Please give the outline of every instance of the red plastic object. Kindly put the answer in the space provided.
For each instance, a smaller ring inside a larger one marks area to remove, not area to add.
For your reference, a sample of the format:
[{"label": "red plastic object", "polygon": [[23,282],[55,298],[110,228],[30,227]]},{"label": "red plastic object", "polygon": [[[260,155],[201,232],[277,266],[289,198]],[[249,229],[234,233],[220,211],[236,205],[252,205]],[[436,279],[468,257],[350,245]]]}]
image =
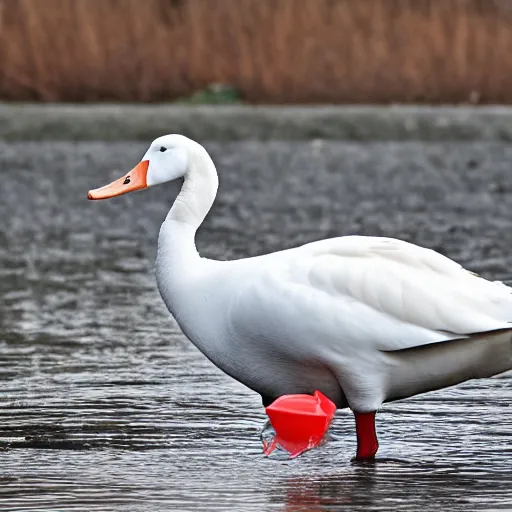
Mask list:
[{"label": "red plastic object", "polygon": [[336,411],[336,407],[334,403],[319,391],[315,391],[313,396],[304,394],[286,395],[281,396],[265,409],[276,435],[272,442],[265,445],[263,453],[266,457],[271,454],[278,445],[289,453],[291,458],[296,457],[305,451],[320,445],[328,429]]}]

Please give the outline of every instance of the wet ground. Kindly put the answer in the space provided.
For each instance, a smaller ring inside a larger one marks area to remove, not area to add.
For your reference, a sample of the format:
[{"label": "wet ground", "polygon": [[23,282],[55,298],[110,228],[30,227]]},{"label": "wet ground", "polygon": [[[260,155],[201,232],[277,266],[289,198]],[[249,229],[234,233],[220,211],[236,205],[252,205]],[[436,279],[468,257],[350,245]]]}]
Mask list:
[{"label": "wet ground", "polygon": [[[157,231],[178,189],[170,185],[100,203],[86,201],[87,191],[125,173],[143,155],[144,143],[24,143],[0,144],[0,510],[79,510],[88,511],[241,510],[311,511],[330,510],[475,510],[512,509],[512,381],[509,376],[477,381],[384,406],[378,417],[381,461],[374,464],[351,464],[355,443],[352,417],[345,411],[338,413],[331,442],[291,462],[263,459],[258,435],[265,417],[258,397],[217,370],[185,339],[159,299],[153,274]],[[219,168],[221,186],[219,197],[198,238],[198,248],[205,256],[226,259],[264,253],[325,237],[355,233],[394,236],[438,250],[488,278],[508,280],[512,275],[512,146],[498,143],[242,143],[207,145]]]}]

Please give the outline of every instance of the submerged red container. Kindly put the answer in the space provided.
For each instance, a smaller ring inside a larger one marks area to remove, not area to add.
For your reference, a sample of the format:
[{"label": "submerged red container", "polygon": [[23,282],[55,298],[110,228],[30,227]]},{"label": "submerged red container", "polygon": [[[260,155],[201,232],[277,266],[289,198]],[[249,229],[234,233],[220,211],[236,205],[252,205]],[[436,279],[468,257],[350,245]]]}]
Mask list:
[{"label": "submerged red container", "polygon": [[264,446],[264,453],[267,457],[278,446],[287,451],[291,457],[296,457],[306,450],[310,449],[321,443],[333,419],[336,409],[335,404],[319,391],[315,391],[314,396],[302,394],[285,395],[277,399],[265,409],[276,435],[272,442]]}]

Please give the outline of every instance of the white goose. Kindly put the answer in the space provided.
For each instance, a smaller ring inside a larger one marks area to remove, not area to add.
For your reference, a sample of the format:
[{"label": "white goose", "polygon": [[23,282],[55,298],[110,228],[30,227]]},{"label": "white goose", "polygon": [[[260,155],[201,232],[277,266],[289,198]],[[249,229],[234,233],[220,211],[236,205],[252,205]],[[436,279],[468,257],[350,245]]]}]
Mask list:
[{"label": "white goose", "polygon": [[355,414],[358,443],[357,458],[374,458],[378,448],[374,422],[375,412],[385,402],[453,385],[469,379],[491,376],[512,369],[512,289],[499,282],[489,282],[467,271],[451,260],[433,251],[395,239],[357,236],[334,238],[263,256],[233,261],[218,261],[200,258],[195,245],[195,233],[213,204],[218,186],[218,177],[213,161],[201,145],[181,135],[166,135],[155,140],[136,167],[125,176],[107,186],[89,192],[89,199],[104,199],[184,177],[182,189],[160,230],[156,268],[158,287],[165,303],[186,336],[219,368],[261,395],[266,405],[282,395],[320,390],[339,407],[350,407]]}]

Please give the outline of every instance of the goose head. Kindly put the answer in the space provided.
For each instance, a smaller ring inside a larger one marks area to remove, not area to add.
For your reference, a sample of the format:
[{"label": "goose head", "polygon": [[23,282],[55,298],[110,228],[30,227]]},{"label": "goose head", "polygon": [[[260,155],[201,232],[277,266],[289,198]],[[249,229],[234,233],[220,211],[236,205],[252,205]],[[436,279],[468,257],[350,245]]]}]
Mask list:
[{"label": "goose head", "polygon": [[199,156],[206,154],[206,150],[198,143],[184,136],[176,134],[170,134],[158,138],[153,141],[140,161],[132,170],[122,177],[105,186],[88,191],[88,198],[92,200],[106,199],[166,182],[182,178],[186,175],[192,162]]}]

